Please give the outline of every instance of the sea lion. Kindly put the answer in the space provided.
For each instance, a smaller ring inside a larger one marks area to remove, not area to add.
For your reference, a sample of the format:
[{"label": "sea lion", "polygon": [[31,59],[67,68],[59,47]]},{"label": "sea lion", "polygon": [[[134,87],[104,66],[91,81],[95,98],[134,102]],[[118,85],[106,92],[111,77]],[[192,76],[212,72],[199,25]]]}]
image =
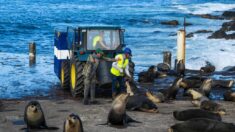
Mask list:
[{"label": "sea lion", "polygon": [[167,90],[166,95],[166,99],[175,99],[177,94],[180,87],[180,82],[184,79],[182,78],[176,78],[173,83]]},{"label": "sea lion", "polygon": [[84,131],[83,128],[82,122],[79,116],[74,114],[70,114],[67,118],[64,123],[63,132],[82,132]]},{"label": "sea lion", "polygon": [[170,65],[166,63],[159,63],[157,66],[158,71],[165,72],[169,72],[170,70]]},{"label": "sea lion", "polygon": [[139,121],[134,120],[126,114],[126,106],[129,96],[129,94],[127,93],[122,93],[120,94],[115,98],[113,102],[110,110],[108,116],[107,122],[104,124],[98,124],[101,125],[109,125],[109,124],[113,125],[117,125],[126,126],[129,122],[133,122],[140,123]]},{"label": "sea lion", "polygon": [[133,110],[131,111],[136,110],[145,112],[154,113],[158,113],[158,109],[157,105],[147,98],[146,95],[142,94],[136,94],[134,95],[129,97],[128,101],[126,105],[126,109],[129,110]]},{"label": "sea lion", "polygon": [[43,111],[39,102],[37,101],[30,101],[25,108],[24,116],[24,120],[27,126],[27,130],[32,129],[41,129],[56,130],[59,128],[55,127],[49,127],[47,126]]},{"label": "sea lion", "polygon": [[196,100],[192,100],[191,103],[196,107],[200,107],[202,102],[204,101],[208,101],[210,99],[204,96],[203,95],[200,99]]},{"label": "sea lion", "polygon": [[202,102],[200,106],[200,109],[206,110],[211,112],[220,114],[221,115],[225,115],[226,114],[226,110],[222,107],[223,106],[213,101],[207,100],[206,100]]},{"label": "sea lion", "polygon": [[205,118],[215,120],[221,121],[221,116],[218,114],[213,113],[205,110],[197,109],[187,109],[189,110],[178,111],[174,111],[173,114],[174,118],[180,121],[185,121],[195,118]]},{"label": "sea lion", "polygon": [[227,123],[215,120],[208,119],[204,118],[197,118],[193,119],[186,121],[182,123],[178,123],[172,126],[168,129],[168,132],[234,132],[235,130],[235,125],[231,123]]},{"label": "sea lion", "polygon": [[224,100],[227,101],[231,101],[235,102],[235,92],[232,92],[230,89],[228,92],[227,90],[224,94]]}]

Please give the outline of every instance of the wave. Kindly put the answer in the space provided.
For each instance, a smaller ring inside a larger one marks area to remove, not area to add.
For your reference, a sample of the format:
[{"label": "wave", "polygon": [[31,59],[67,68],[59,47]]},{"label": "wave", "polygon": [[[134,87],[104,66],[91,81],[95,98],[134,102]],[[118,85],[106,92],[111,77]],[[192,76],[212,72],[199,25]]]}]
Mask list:
[{"label": "wave", "polygon": [[204,3],[202,4],[185,5],[176,5],[172,6],[186,13],[193,14],[210,14],[216,12],[220,12],[233,9],[235,8],[235,4],[231,4],[217,3]]}]

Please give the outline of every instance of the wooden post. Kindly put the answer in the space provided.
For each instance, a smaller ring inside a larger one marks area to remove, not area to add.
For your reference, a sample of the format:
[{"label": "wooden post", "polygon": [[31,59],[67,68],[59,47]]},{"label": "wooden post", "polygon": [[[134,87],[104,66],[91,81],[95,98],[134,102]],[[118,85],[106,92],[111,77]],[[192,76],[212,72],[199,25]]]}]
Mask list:
[{"label": "wooden post", "polygon": [[171,68],[171,52],[169,51],[164,51],[163,54],[163,63],[167,64],[168,65],[169,65],[170,70]]},{"label": "wooden post", "polygon": [[29,66],[33,66],[36,62],[36,46],[35,42],[30,42],[29,45]]},{"label": "wooden post", "polygon": [[[177,33],[177,63],[175,67],[176,67],[177,71],[177,73],[181,72],[180,73],[184,72],[185,68],[185,47],[186,49],[185,44],[185,30],[179,30]],[[177,67],[178,65],[179,62],[181,66],[182,65],[184,66]],[[184,69],[183,69],[179,67],[184,67]]]}]

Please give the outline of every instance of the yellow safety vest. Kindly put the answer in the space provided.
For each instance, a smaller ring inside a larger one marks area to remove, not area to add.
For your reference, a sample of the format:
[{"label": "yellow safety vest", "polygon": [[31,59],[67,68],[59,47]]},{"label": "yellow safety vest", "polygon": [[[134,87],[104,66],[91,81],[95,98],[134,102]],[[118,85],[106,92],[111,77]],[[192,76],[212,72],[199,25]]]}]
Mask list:
[{"label": "yellow safety vest", "polygon": [[[126,59],[124,60],[123,54],[118,54],[118,56],[117,54],[115,58],[119,58],[120,59],[117,63],[117,66],[120,68],[125,69],[126,67],[129,63],[129,59]],[[116,76],[124,76],[124,73],[120,73],[120,71],[114,67],[111,68],[111,73]]]},{"label": "yellow safety vest", "polygon": [[93,40],[93,48],[95,48],[98,42],[101,41],[102,37],[101,39],[101,36],[95,36]]}]

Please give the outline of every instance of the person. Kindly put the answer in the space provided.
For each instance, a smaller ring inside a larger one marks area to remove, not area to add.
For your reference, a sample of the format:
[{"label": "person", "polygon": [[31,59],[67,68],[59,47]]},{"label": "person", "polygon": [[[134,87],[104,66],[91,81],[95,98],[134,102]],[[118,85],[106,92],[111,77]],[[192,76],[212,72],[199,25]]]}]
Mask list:
[{"label": "person", "polygon": [[107,46],[106,45],[104,39],[104,31],[100,31],[99,34],[100,35],[98,35],[93,38],[93,42],[92,43],[93,49],[95,49],[99,46],[96,44],[99,44],[100,45],[102,49],[108,49],[106,50],[111,49]]},{"label": "person", "polygon": [[[82,73],[84,77],[84,95],[83,104],[85,105],[98,103],[97,102],[95,99],[95,91],[97,78],[96,77],[96,73],[99,63],[100,59],[102,59],[106,61],[109,61],[114,62],[115,60],[111,58],[105,57],[104,56],[104,52],[100,49],[98,48],[94,53],[89,55],[87,61],[85,65]],[[90,94],[90,102],[89,99],[89,92]]]},{"label": "person", "polygon": [[120,92],[125,92],[124,83],[124,72],[126,76],[127,75],[130,79],[132,78],[129,71],[129,60],[132,55],[131,49],[127,48],[124,49],[124,54],[119,54],[115,56],[115,60],[118,60],[114,62],[113,61],[112,66],[110,71],[112,75],[112,98],[114,99],[117,94],[118,94],[117,91],[116,85],[117,87],[117,81],[119,84]]}]

